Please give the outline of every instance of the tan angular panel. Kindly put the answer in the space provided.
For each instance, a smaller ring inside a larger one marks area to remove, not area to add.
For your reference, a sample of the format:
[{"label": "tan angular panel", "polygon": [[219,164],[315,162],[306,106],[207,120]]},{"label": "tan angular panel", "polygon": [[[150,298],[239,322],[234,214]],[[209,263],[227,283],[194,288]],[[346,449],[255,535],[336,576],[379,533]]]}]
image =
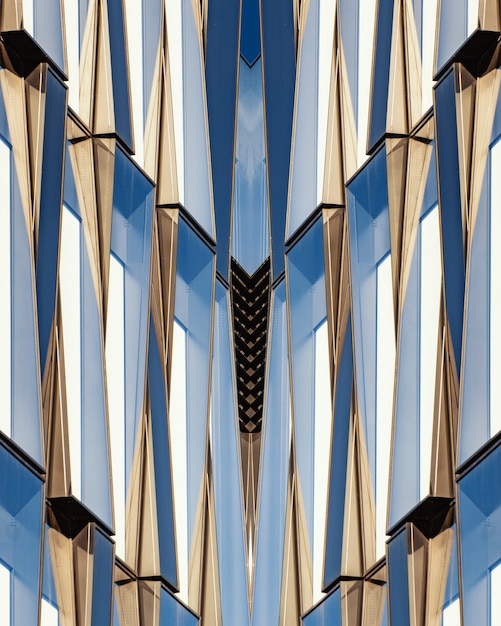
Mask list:
[{"label": "tan angular panel", "polygon": [[340,95],[341,117],[342,141],[344,172],[345,181],[349,179],[357,170],[357,130],[349,86],[348,72],[340,32],[340,25],[338,20],[336,37],[338,42],[336,63],[339,63],[339,75]]},{"label": "tan angular panel", "polygon": [[501,9],[499,0],[479,0],[479,25],[482,30],[499,31],[501,30]]},{"label": "tan angular panel", "polygon": [[96,76],[95,71],[96,64],[98,16],[99,8],[98,0],[89,0],[80,55],[79,80],[79,115],[89,128],[93,126],[94,98],[94,93]]},{"label": "tan angular panel", "polygon": [[337,13],[336,13],[334,28],[334,41],[331,68],[326,145],[324,177],[322,199],[323,203],[345,205],[343,155],[343,129],[341,121],[341,93],[339,63]]},{"label": "tan angular panel", "polygon": [[26,101],[24,80],[8,70],[0,69],[0,86],[4,100],[7,119],[11,138],[14,160],[28,236],[30,239],[33,231],[33,218],[30,167],[27,131]]},{"label": "tan angular panel", "polygon": [[390,236],[391,256],[394,302],[395,322],[398,323],[399,297],[399,288],[401,272],[403,229],[405,210],[405,200],[407,184],[407,173],[409,150],[409,138],[402,137],[400,138],[387,138],[386,143],[387,177],[388,191],[388,205]]},{"label": "tan angular panel", "polygon": [[100,0],[98,11],[95,77],[94,106],[92,118],[92,129],[94,134],[109,134],[115,132],[115,119],[113,95],[113,82],[111,62],[111,49],[109,35],[109,29],[107,5],[106,0]]},{"label": "tan angular panel", "polygon": [[160,141],[160,113],[162,85],[162,79],[161,75],[164,63],[164,38],[166,35],[165,18],[158,45],[153,73],[151,94],[145,94],[148,103],[146,119],[144,131],[144,169],[149,176],[156,179],[158,172],[157,166],[158,156],[158,149]]},{"label": "tan angular panel", "polygon": [[430,162],[433,149],[430,141],[424,141],[420,139],[410,138],[409,143],[407,174],[407,179],[405,191],[402,245],[398,321],[401,316],[414,254],[416,238],[419,226],[420,216],[430,166],[435,168],[435,164]]},{"label": "tan angular panel", "polygon": [[[160,270],[160,278],[162,295],[163,317],[165,326],[164,331],[167,343],[165,348],[167,356],[167,362],[170,364],[172,352],[172,342],[175,296],[175,282],[176,270],[177,248],[178,209],[157,209],[158,251]],[[170,367],[166,368],[170,374]]]},{"label": "tan angular panel", "polygon": [[[198,612],[200,606],[202,601],[202,587],[199,583],[204,575],[205,561],[205,557],[204,550],[207,550],[207,537],[211,537],[212,527],[206,529],[206,525],[210,523],[214,526],[214,534],[215,532],[215,518],[214,505],[212,493],[208,486],[208,478],[203,474],[200,486],[193,532],[189,546],[188,579],[188,601],[191,607]],[[209,540],[211,543],[211,549],[217,550],[216,540],[215,537]],[[212,566],[213,574],[217,564],[213,561]],[[219,578],[214,578],[214,584],[219,584]],[[210,555],[210,559],[217,559],[216,555]],[[214,586],[214,594],[219,596],[219,592],[216,593],[216,589]],[[209,508],[213,506],[212,513]],[[211,516],[209,521],[208,516]]]},{"label": "tan angular panel", "polygon": [[406,74],[408,98],[409,110],[409,125],[411,129],[422,116],[422,67],[421,54],[412,0],[403,0],[404,24],[406,59]]},{"label": "tan angular panel", "polygon": [[471,175],[471,169],[473,149],[473,137],[476,91],[476,80],[463,66],[459,65],[455,67],[456,101],[456,119],[458,134],[458,142],[460,177],[460,189],[461,195],[464,244],[466,243],[466,235],[470,213]]},{"label": "tan angular panel", "polygon": [[72,540],[67,538],[52,527],[47,528],[49,546],[59,611],[59,618],[61,626],[74,626],[76,623],[76,614],[74,581],[75,579],[73,561],[73,549]]},{"label": "tan angular panel", "polygon": [[[213,624],[222,624],[222,613],[219,580],[219,567],[216,528],[215,515],[215,507],[213,491],[211,487],[210,471],[205,484],[206,500],[207,504],[204,528],[201,533],[204,535],[203,547],[199,546],[203,549],[203,568],[201,572],[202,583],[196,593],[201,593],[200,602],[202,623]],[[190,606],[192,606],[190,598]]]},{"label": "tan angular panel", "polygon": [[140,580],[138,583],[139,609],[140,617],[140,625],[144,624],[150,626],[159,626],[160,622],[161,585],[160,581],[154,581]]},{"label": "tan angular panel", "polygon": [[408,524],[407,533],[407,537],[408,553],[407,558],[408,562],[409,598],[410,622],[410,626],[426,626],[425,617],[426,613],[427,591],[426,587],[428,563],[428,541],[424,535],[412,524]]},{"label": "tan angular panel", "polygon": [[427,596],[426,619],[426,626],[442,626],[442,614],[449,569],[449,565],[454,538],[454,533],[452,528],[448,528],[429,541],[429,558],[427,578]]},{"label": "tan angular panel", "polygon": [[356,426],[359,472],[358,480],[360,493],[363,548],[364,564],[366,570],[374,564],[376,560],[376,504],[368,456],[366,439],[359,410],[355,414]]},{"label": "tan angular panel", "polygon": [[391,49],[386,127],[386,132],[398,134],[407,134],[409,129],[408,116],[406,62],[406,57],[404,27],[405,14],[403,4],[404,0],[396,0],[394,4],[393,23]]},{"label": "tan angular panel", "polygon": [[364,588],[362,626],[381,626],[385,602],[387,596],[386,573],[386,566],[377,571],[370,579],[364,582]]},{"label": "tan angular panel", "polygon": [[119,568],[115,566],[115,591],[114,595],[115,603],[119,617],[120,626],[140,626],[139,613],[138,582],[131,579]]},{"label": "tan angular panel", "polygon": [[0,5],[0,29],[3,31],[17,30],[21,28],[23,23],[23,0],[11,0],[9,1],[3,1]]},{"label": "tan angular panel", "polygon": [[88,524],[73,540],[74,583],[74,587],[76,610],[76,623],[80,626],[91,626],[92,604],[92,592],[94,572],[94,567],[93,524]]},{"label": "tan angular panel", "polygon": [[299,477],[299,473],[295,471],[295,493],[294,498],[295,520],[297,537],[298,565],[299,577],[300,605],[302,613],[312,605],[313,589],[313,559],[310,544],[310,540],[303,502]]},{"label": "tan angular panel", "polygon": [[[347,263],[348,259],[344,247],[344,233],[346,228],[345,209],[323,209],[324,231],[324,242],[326,277],[326,295],[329,337],[329,343],[332,348],[330,353],[334,353],[335,340],[338,334],[338,321],[340,317],[344,319],[344,315],[338,314],[342,303],[346,303],[349,308],[349,298],[347,274]],[[342,325],[342,320],[340,325],[344,328],[346,324]]]},{"label": "tan angular panel", "polygon": [[340,585],[341,607],[342,626],[359,626],[362,618],[363,604],[363,587],[364,583],[361,579],[356,581],[342,581]]},{"label": "tan angular panel", "polygon": [[477,79],[475,111],[474,120],[472,165],[471,182],[470,223],[470,238],[474,230],[484,180],[489,148],[501,81],[501,70],[496,69]]},{"label": "tan angular panel", "polygon": [[292,471],[290,471],[289,478],[286,508],[286,518],[284,544],[284,553],[282,569],[282,577],[279,626],[297,626],[300,622],[301,608],[299,587],[300,587],[299,579],[298,540],[296,524],[296,514],[294,500],[294,493]]},{"label": "tan angular panel", "polygon": [[106,324],[107,314],[107,302],[111,241],[112,214],[114,185],[114,176],[116,141],[114,139],[94,138],[94,161],[99,242],[99,247],[101,262],[101,277],[103,293],[103,315]]}]

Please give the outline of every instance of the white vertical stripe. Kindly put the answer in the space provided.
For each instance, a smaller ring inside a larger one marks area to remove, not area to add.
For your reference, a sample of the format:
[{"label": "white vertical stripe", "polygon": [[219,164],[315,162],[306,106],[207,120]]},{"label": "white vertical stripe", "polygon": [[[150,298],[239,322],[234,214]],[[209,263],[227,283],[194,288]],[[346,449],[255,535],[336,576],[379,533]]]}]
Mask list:
[{"label": "white vertical stripe", "polygon": [[69,92],[68,99],[68,103],[75,112],[79,113],[79,84],[80,80],[79,71],[80,40],[79,29],[79,4],[78,0],[65,0],[64,7],[64,16],[65,24],[68,73],[69,78],[68,83]]},{"label": "white vertical stripe", "polygon": [[80,262],[80,223],[78,219],[65,205],[63,209],[59,276],[63,334],[67,409],[72,491],[73,495],[81,499],[81,285]]},{"label": "white vertical stripe", "polygon": [[11,335],[12,328],[11,311],[11,183],[11,151],[8,145],[0,138],[0,295],[0,346],[2,346],[0,353],[0,428],[6,435],[11,436],[11,399],[12,379],[11,360],[12,356]]},{"label": "white vertical stripe", "polygon": [[335,3],[331,0],[319,0],[319,34],[318,57],[318,122],[317,145],[317,204],[322,201],[322,196],[324,177],[328,113],[331,70],[333,51],[334,19],[335,9]]},{"label": "white vertical stripe", "polygon": [[41,607],[41,617],[40,626],[59,626],[59,614],[58,609],[49,602],[44,598],[42,598]]},{"label": "white vertical stripe", "polygon": [[489,436],[492,436],[501,429],[501,328],[500,322],[501,317],[501,247],[499,243],[501,239],[501,155],[501,139],[492,146],[490,153],[491,163],[490,208],[490,333],[489,349],[490,355],[490,413]]},{"label": "white vertical stripe", "polygon": [[421,321],[420,334],[420,478],[420,499],[429,494],[430,482],[431,452],[435,390],[437,347],[441,291],[441,254],[438,209],[436,205],[421,223],[421,266],[420,289],[421,293],[420,314]]},{"label": "white vertical stripe", "polygon": [[457,598],[446,607],[443,611],[442,626],[461,626],[460,615],[460,609],[459,598]]},{"label": "white vertical stripe", "polygon": [[106,344],[105,348],[110,429],[114,502],[116,554],[121,558],[125,560],[125,507],[126,503],[125,484],[125,316],[124,283],[124,269],[122,264],[111,254],[110,261],[107,321],[106,330]]},{"label": "white vertical stripe", "polygon": [[328,343],[327,319],[314,331],[314,346],[315,356],[314,371],[315,381],[314,386],[315,420],[314,425],[315,433],[314,478],[314,526],[313,549],[313,604],[321,598],[324,551],[328,480],[332,411],[330,384],[329,354]]},{"label": "white vertical stripe", "polygon": [[433,102],[432,88],[433,82],[433,66],[435,43],[435,35],[437,8],[437,0],[423,0],[422,23],[422,36],[421,40],[422,44],[421,48],[422,52],[422,113],[426,111],[432,106]]},{"label": "white vertical stripe", "polygon": [[0,562],[0,624],[3,626],[9,626],[11,623],[11,571]]},{"label": "white vertical stripe", "polygon": [[24,28],[30,35],[34,36],[34,0],[22,0],[23,12],[23,24]]},{"label": "white vertical stripe", "polygon": [[186,332],[178,321],[174,318],[173,334],[171,384],[169,404],[169,423],[171,443],[176,526],[177,547],[180,597],[183,601],[188,602],[188,546],[187,523],[187,412],[186,343],[187,339]]},{"label": "white vertical stripe", "polygon": [[499,626],[501,623],[501,566],[499,564],[490,571],[490,585],[491,615],[490,626]]},{"label": "white vertical stripe", "polygon": [[377,317],[376,328],[377,335],[376,373],[377,378],[376,387],[376,557],[379,558],[385,554],[386,527],[386,515],[388,492],[389,465],[391,441],[391,429],[393,402],[395,355],[395,338],[392,283],[391,258],[389,254],[377,267],[377,292],[376,313]]},{"label": "white vertical stripe", "polygon": [[375,7],[375,0],[352,0],[359,3],[359,14],[358,69],[358,114],[357,125],[358,147],[358,165],[360,166],[366,159],[367,136],[372,65]]},{"label": "white vertical stripe", "polygon": [[[167,19],[168,44],[173,110],[175,144],[179,201],[184,203],[184,131],[183,64],[184,59],[183,50],[183,30],[181,0],[165,0],[165,8]],[[191,2],[185,2],[186,9],[191,11]]]},{"label": "white vertical stripe", "polygon": [[143,86],[143,35],[142,8],[143,2],[140,0],[126,0],[126,14],[127,36],[129,55],[129,62],[132,108],[134,141],[135,149],[135,159],[141,167],[144,165],[144,109]]},{"label": "white vertical stripe", "polygon": [[470,36],[475,30],[478,26],[478,8],[479,0],[467,0],[467,36]]}]

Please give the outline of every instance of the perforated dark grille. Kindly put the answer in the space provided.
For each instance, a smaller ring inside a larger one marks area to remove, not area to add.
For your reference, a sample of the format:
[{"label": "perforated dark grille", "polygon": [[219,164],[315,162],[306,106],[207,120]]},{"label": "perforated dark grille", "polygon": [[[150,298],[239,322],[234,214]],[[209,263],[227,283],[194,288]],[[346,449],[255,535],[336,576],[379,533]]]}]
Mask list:
[{"label": "perforated dark grille", "polygon": [[265,373],[270,287],[270,262],[268,258],[251,276],[232,258],[231,265],[232,307],[233,311],[238,400],[240,431],[251,433],[260,432],[262,422],[264,382]]}]

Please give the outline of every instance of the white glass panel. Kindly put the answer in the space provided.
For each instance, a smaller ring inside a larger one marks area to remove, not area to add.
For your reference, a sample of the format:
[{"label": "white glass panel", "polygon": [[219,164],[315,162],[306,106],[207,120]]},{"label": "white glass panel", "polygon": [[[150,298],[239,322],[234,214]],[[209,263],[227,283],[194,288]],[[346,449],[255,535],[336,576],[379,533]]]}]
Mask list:
[{"label": "white glass panel", "polygon": [[11,610],[11,575],[10,570],[0,563],[0,624],[7,626],[10,624]]},{"label": "white glass panel", "polygon": [[499,564],[490,571],[490,605],[491,615],[490,626],[499,626],[501,623],[501,566]]},{"label": "white glass panel", "polygon": [[171,383],[169,409],[169,424],[171,441],[176,527],[178,565],[180,597],[186,602],[188,601],[188,547],[187,524],[187,411],[186,350],[187,335],[185,330],[178,321],[174,319],[172,352],[173,356],[171,375]]},{"label": "white glass panel", "polygon": [[359,45],[358,68],[358,117],[357,124],[358,146],[358,165],[360,166],[366,159],[367,136],[369,105],[371,84],[372,62],[375,8],[375,0],[359,0]]},{"label": "white glass panel", "polygon": [[434,49],[437,8],[437,0],[423,0],[422,13],[422,38],[421,42],[422,58],[422,111],[423,113],[431,107],[433,103],[432,89],[433,81],[433,67]]},{"label": "white glass panel", "polygon": [[11,203],[11,152],[9,146],[0,139],[0,205],[1,209],[0,214],[0,347],[0,370],[2,374],[0,378],[0,428],[6,435],[11,436],[11,393],[12,381],[11,358],[11,332],[12,328],[11,311]]},{"label": "white glass panel", "polygon": [[[165,8],[167,19],[167,30],[172,97],[176,157],[177,175],[179,194],[179,202],[184,203],[184,112],[183,99],[183,63],[182,18],[181,4],[180,0],[165,0]],[[135,2],[138,0],[129,0]]]},{"label": "white glass panel", "polygon": [[67,407],[72,493],[81,500],[81,345],[81,284],[80,261],[81,256],[80,243],[80,223],[78,219],[65,205],[63,209],[59,276],[63,334]]},{"label": "white glass panel", "polygon": [[490,204],[491,208],[490,219],[490,248],[491,252],[490,283],[490,410],[490,437],[501,429],[501,386],[499,382],[501,378],[501,250],[499,243],[501,239],[501,180],[499,174],[501,170],[501,141],[497,141],[491,148],[491,190]]},{"label": "white glass panel", "polygon": [[379,558],[385,554],[386,526],[386,511],[387,507],[391,428],[393,401],[395,357],[395,335],[392,286],[391,257],[389,254],[377,267],[376,326],[377,340],[376,370],[377,374],[376,391],[376,557]]},{"label": "white glass panel", "polygon": [[23,8],[23,22],[24,28],[30,35],[34,36],[34,0],[23,0],[22,4]]},{"label": "white glass panel", "polygon": [[44,598],[42,598],[41,609],[41,619],[40,626],[59,626],[59,620],[58,609],[49,602]]},{"label": "white glass panel", "polygon": [[439,318],[441,291],[441,261],[440,230],[438,208],[436,207],[421,221],[421,248],[420,252],[421,266],[420,286],[421,294],[420,315],[421,319],[420,338],[420,481],[420,499],[428,495],[430,482],[431,450],[435,393],[437,346],[439,327]]},{"label": "white glass panel", "polygon": [[317,157],[317,203],[321,202],[323,186],[327,129],[330,84],[331,68],[333,53],[334,17],[335,9],[335,3],[331,0],[320,0],[319,13],[319,35],[318,58],[319,69],[318,92],[318,137],[317,148],[318,152]]},{"label": "white glass panel", "polygon": [[68,103],[74,111],[79,112],[79,57],[80,53],[79,46],[80,41],[79,30],[79,4],[78,0],[65,0],[64,9],[64,15],[66,36],[67,66],[69,79],[68,84],[69,90]]},{"label": "white glass panel", "polygon": [[129,54],[129,64],[133,121],[134,144],[135,150],[135,159],[142,167],[144,164],[144,126],[143,81],[143,38],[142,7],[143,3],[137,0],[126,0],[126,13],[127,35]]},{"label": "white glass panel", "polygon": [[468,21],[467,25],[468,29],[467,36],[471,35],[478,26],[478,0],[467,0],[467,17]]},{"label": "white glass panel", "polygon": [[313,547],[314,551],[313,574],[313,599],[314,603],[322,597],[321,589],[322,585],[325,535],[328,480],[328,473],[330,446],[332,411],[330,385],[327,319],[314,331],[315,369],[315,429],[314,486],[314,532]]},{"label": "white glass panel", "polygon": [[125,371],[125,311],[124,288],[124,269],[121,263],[111,254],[110,262],[107,323],[106,328],[106,362],[110,428],[113,484],[116,540],[116,554],[125,560],[125,506],[126,502],[125,485],[125,385],[124,381]]},{"label": "white glass panel", "polygon": [[460,615],[460,609],[459,598],[457,598],[446,607],[443,611],[442,626],[461,626]]}]

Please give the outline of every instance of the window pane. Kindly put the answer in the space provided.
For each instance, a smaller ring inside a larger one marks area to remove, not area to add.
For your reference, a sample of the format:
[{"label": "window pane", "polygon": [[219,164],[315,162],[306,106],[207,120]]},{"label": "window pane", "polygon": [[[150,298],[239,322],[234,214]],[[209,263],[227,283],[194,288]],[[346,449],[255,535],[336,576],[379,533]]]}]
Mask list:
[{"label": "window pane", "polygon": [[0,136],[0,205],[3,209],[0,213],[0,344],[2,348],[0,352],[0,370],[3,374],[0,378],[0,428],[7,436],[11,437],[11,400],[12,378],[11,360],[12,356],[11,335],[12,330],[11,323],[11,194],[11,149]]}]

